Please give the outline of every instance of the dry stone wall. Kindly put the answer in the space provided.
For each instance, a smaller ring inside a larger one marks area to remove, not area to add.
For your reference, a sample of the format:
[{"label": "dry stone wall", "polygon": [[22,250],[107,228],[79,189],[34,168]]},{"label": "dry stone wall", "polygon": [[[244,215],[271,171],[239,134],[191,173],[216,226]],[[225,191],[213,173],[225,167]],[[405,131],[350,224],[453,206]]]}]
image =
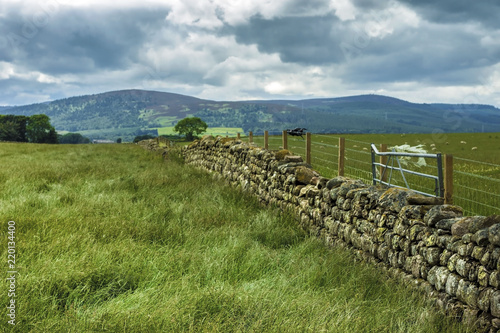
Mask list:
[{"label": "dry stone wall", "polygon": [[480,217],[464,217],[461,207],[442,204],[442,200],[418,195],[409,190],[370,186],[358,180],[341,177],[330,179],[323,178],[298,156],[293,156],[288,150],[272,151],[258,148],[238,140],[208,136],[183,148],[185,162],[214,173],[229,183],[255,195],[265,204],[274,204],[284,209],[293,211],[301,225],[329,245],[350,247],[361,258],[374,262],[391,275],[422,290],[449,315],[476,325],[482,331],[496,332],[500,327],[500,216]]}]

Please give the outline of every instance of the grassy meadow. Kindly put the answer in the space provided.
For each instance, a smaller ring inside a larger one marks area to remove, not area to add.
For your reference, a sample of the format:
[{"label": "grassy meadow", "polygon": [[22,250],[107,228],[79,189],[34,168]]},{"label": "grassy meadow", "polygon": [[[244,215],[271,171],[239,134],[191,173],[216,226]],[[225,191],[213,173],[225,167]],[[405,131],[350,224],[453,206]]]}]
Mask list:
[{"label": "grassy meadow", "polygon": [[[339,136],[346,138],[346,149],[351,150],[365,151],[369,153],[369,144],[374,143],[378,146],[383,143],[389,146],[408,144],[412,146],[423,144],[429,153],[434,153],[451,154],[455,157],[480,161],[489,163],[500,164],[500,133],[453,133],[431,134],[334,134],[330,135],[320,134],[312,134],[313,150],[313,156],[315,152],[319,155],[323,153],[321,150],[328,147],[337,148]],[[299,137],[294,137],[288,136],[289,149],[295,150],[299,153],[305,152],[305,141]],[[270,149],[277,149],[282,145],[281,136],[274,136],[270,138]],[[263,137],[253,137],[256,143],[263,144]],[[314,150],[314,144],[316,144],[318,149]],[[478,149],[471,149],[476,146]],[[461,143],[463,141],[467,142],[465,144]],[[437,149],[432,150],[433,147]]]},{"label": "grassy meadow", "polygon": [[7,294],[9,286],[4,278],[0,283],[0,297],[3,309],[0,330],[4,332],[467,332],[474,331],[442,315],[425,301],[420,293],[406,288],[369,265],[355,262],[350,254],[340,249],[329,249],[300,230],[292,217],[273,208],[261,208],[256,200],[221,184],[205,173],[184,165],[175,159],[165,162],[161,157],[132,144],[98,145],[44,145],[0,143],[0,238],[3,273],[7,276],[8,221],[15,221],[16,264],[16,326],[7,323],[6,306],[10,300]]}]

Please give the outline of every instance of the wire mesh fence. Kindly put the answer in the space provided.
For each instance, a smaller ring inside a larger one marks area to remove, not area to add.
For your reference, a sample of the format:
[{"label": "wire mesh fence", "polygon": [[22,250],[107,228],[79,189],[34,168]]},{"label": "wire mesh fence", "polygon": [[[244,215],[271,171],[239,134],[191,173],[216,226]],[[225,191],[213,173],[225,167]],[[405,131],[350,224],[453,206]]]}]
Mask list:
[{"label": "wire mesh fence", "polygon": [[344,169],[344,172],[346,176],[354,178],[361,179],[368,184],[372,183],[371,162],[371,154],[369,151],[370,143],[361,142],[352,140],[344,140],[346,141]]},{"label": "wire mesh fence", "polygon": [[[485,215],[500,214],[500,165],[459,158],[454,158],[454,181],[453,203],[463,208],[466,215]],[[339,164],[339,136],[333,135],[313,134],[311,140],[311,164],[323,177],[332,178],[338,176]],[[368,184],[372,184],[372,178],[370,142],[345,139],[344,175],[351,178],[360,179]],[[393,171],[392,173],[386,170],[386,176],[391,185],[408,188],[427,193],[436,193],[436,183],[431,179]],[[437,175],[438,168],[436,159],[421,159],[413,157],[399,159],[402,167],[426,174]],[[296,155],[302,156],[306,161],[306,141],[300,137],[292,137],[288,136],[288,149]],[[281,135],[273,135],[268,138],[269,150],[283,149],[283,140]],[[264,136],[254,136],[253,141],[257,146],[264,147]],[[383,171],[377,167],[377,177],[381,177]],[[393,167],[398,161],[392,160]],[[393,147],[389,146],[387,150],[391,151]]]},{"label": "wire mesh fence", "polygon": [[[282,149],[282,136],[280,135],[272,135],[274,136],[269,136],[268,140],[269,150],[275,150]],[[254,136],[253,139],[254,144],[255,144],[260,147],[264,147],[265,142],[264,141],[264,136]]]},{"label": "wire mesh fence", "polygon": [[454,203],[462,207],[465,211],[471,215],[483,215],[500,214],[500,165],[496,164],[482,162],[461,158],[454,158]]},{"label": "wire mesh fence", "polygon": [[[311,141],[311,150],[315,153],[311,155],[311,163],[320,174],[328,178],[332,178],[338,175],[338,159],[339,157],[338,152],[338,137],[321,135],[313,135]],[[335,145],[334,141],[337,142]]]}]

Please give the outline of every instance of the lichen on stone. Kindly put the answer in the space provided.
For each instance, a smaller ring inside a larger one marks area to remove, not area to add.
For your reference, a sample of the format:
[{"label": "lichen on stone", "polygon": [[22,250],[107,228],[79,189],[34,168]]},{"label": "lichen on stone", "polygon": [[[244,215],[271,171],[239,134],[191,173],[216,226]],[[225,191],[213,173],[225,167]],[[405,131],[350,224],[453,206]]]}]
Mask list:
[{"label": "lichen on stone", "polygon": [[289,150],[283,149],[284,150],[280,150],[276,152],[275,153],[275,158],[279,161],[280,161],[284,160],[286,156],[292,155],[292,154]]}]

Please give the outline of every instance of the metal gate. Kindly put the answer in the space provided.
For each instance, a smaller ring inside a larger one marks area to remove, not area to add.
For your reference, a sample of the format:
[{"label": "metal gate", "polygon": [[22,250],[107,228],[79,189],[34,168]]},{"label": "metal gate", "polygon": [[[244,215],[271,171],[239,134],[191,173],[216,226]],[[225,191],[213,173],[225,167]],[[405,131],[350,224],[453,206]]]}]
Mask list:
[{"label": "metal gate", "polygon": [[[373,185],[379,184],[383,184],[394,187],[401,187],[396,185],[391,185],[392,171],[395,170],[399,170],[407,188],[417,193],[427,196],[444,197],[444,184],[442,162],[442,158],[441,154],[426,154],[408,153],[392,151],[393,152],[379,152],[373,142],[371,145],[372,167]],[[431,175],[410,170],[404,169],[401,165],[399,158],[400,157],[433,158],[437,160],[437,175]],[[427,193],[415,190],[410,188],[406,179],[405,173],[411,174],[435,180],[435,189],[434,194]],[[376,162],[375,157],[377,156],[387,156],[388,158],[385,164]],[[380,178],[377,178],[377,172],[376,167],[378,166],[383,167]],[[388,181],[385,181],[385,172],[390,169]],[[397,162],[397,166],[393,166],[395,161]]]}]

